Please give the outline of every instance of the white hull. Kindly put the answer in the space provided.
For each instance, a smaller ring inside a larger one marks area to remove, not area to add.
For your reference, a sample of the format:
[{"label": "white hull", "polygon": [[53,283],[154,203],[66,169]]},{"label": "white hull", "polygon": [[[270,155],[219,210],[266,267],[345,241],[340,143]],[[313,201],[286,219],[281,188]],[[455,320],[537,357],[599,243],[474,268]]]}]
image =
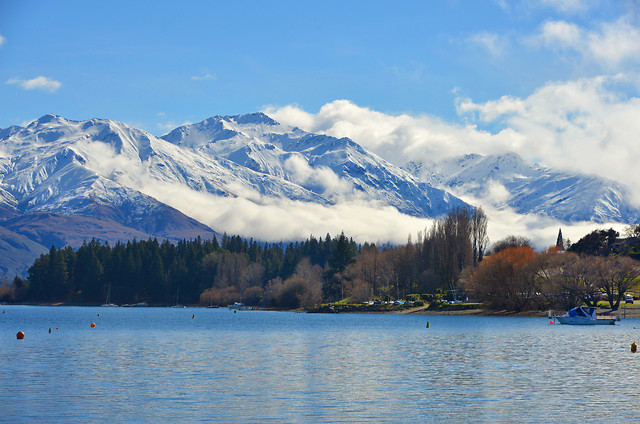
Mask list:
[{"label": "white hull", "polygon": [[615,325],[615,321],[620,321],[620,317],[598,317],[596,314],[596,307],[575,307],[565,314],[560,316],[552,316],[551,311],[549,312],[549,316],[556,320],[561,324],[572,325]]},{"label": "white hull", "polygon": [[588,319],[580,317],[573,317],[557,316],[553,317],[561,324],[572,325],[614,325],[617,320],[616,318],[606,318]]}]

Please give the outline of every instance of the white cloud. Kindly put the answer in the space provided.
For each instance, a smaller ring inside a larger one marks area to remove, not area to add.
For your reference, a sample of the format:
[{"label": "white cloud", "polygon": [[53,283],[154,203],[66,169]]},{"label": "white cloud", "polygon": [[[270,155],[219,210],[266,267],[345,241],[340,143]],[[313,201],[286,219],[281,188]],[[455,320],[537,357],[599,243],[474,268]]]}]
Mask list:
[{"label": "white cloud", "polygon": [[475,34],[469,38],[469,41],[484,48],[493,56],[500,56],[504,51],[506,47],[506,40],[498,35],[493,33],[485,32]]},{"label": "white cloud", "polygon": [[[180,126],[192,124],[191,123],[190,121],[185,121],[181,123],[180,124],[175,121],[168,121],[166,122],[159,122],[155,124],[157,128],[165,133],[167,133]],[[157,115],[162,117],[166,115],[159,113]]]},{"label": "white cloud", "polygon": [[505,11],[509,11],[510,10],[510,6],[508,2],[505,0],[493,0],[497,5],[499,7],[503,10]]},{"label": "white cloud", "polygon": [[5,44],[6,40],[6,38],[0,34],[0,47]]},{"label": "white cloud", "polygon": [[563,21],[548,21],[542,24],[539,35],[537,37],[540,42],[545,46],[553,48],[557,47],[566,48],[578,48],[580,43],[582,42],[582,30],[577,25]]},{"label": "white cloud", "polygon": [[593,6],[596,2],[593,0],[540,0],[540,3],[545,6],[551,7],[561,12],[568,13],[582,12],[588,9]]},{"label": "white cloud", "polygon": [[[392,207],[381,207],[376,203],[356,199],[342,200],[338,204],[325,206],[318,204],[263,196],[259,192],[238,184],[228,183],[226,188],[237,197],[224,197],[191,189],[178,182],[161,181],[154,177],[146,164],[117,153],[112,145],[81,140],[75,145],[85,158],[89,167],[107,178],[151,196],[216,230],[272,242],[305,239],[312,235],[323,236],[328,233],[335,235],[343,231],[358,241],[404,243],[409,233],[413,235],[431,225],[432,220],[414,217],[402,214]],[[298,167],[300,176],[312,180],[317,179],[331,187],[330,181],[338,176],[329,169],[314,169],[294,161],[288,165]],[[326,170],[334,175],[328,177]],[[338,187],[343,183],[337,182]]]},{"label": "white cloud", "polygon": [[353,200],[356,196],[356,192],[352,184],[341,178],[329,168],[324,166],[312,167],[303,156],[294,155],[288,158],[284,164],[284,168],[291,173],[292,181],[304,187],[310,187],[319,191],[326,197],[334,201]]},{"label": "white cloud", "polygon": [[616,89],[617,84],[623,84],[627,78],[622,75],[597,77],[562,83],[549,83],[526,98],[506,98],[477,104],[467,99],[460,102],[459,110],[461,114],[476,113],[481,121],[499,123],[508,130],[519,137],[520,141],[505,145],[530,160],[538,161],[547,166],[576,169],[625,182],[633,187],[640,176],[640,172],[635,163],[640,154],[640,146],[637,142],[637,136],[640,132],[640,98],[624,95]]},{"label": "white cloud", "polygon": [[[482,103],[463,98],[457,101],[458,111],[462,119],[471,122],[465,125],[443,121],[430,116],[390,115],[359,106],[346,100],[340,100],[325,104],[316,115],[294,106],[266,108],[265,112],[281,123],[338,137],[348,137],[389,161],[401,166],[410,161],[418,160],[426,163],[469,153],[492,154],[515,152],[527,160],[558,169],[578,171],[620,181],[635,190],[633,199],[640,205],[640,168],[636,165],[640,154],[640,145],[637,141],[640,133],[640,107],[639,86],[633,86],[639,76],[619,74],[611,76],[601,76],[574,81],[549,83],[525,97],[506,96]],[[496,127],[493,133],[479,129],[475,124]],[[491,194],[500,197],[500,192],[497,188]]]},{"label": "white cloud", "polygon": [[625,16],[614,22],[608,23],[602,23],[594,30],[589,30],[582,28],[575,24],[563,21],[548,21],[542,24],[538,33],[529,39],[530,43],[547,47],[556,50],[575,51],[585,59],[599,64],[607,69],[614,69],[627,61],[636,62],[640,61],[640,28],[631,24]]},{"label": "white cloud", "polygon": [[587,45],[590,52],[595,58],[606,63],[611,63],[616,64],[627,59],[640,59],[640,29],[622,20],[612,23],[606,23],[602,25],[601,31],[588,33],[587,38]]},{"label": "white cloud", "polygon": [[[105,144],[80,141],[76,144],[92,169],[122,184],[147,194],[218,230],[267,241],[294,240],[303,239],[311,235],[337,234],[343,231],[358,241],[404,243],[409,234],[414,235],[432,225],[433,221],[400,214],[396,209],[357,199],[342,199],[334,205],[322,205],[292,200],[266,197],[255,191],[242,186],[226,186],[238,197],[223,197],[190,189],[177,182],[160,181],[151,174],[146,164],[130,160],[116,153],[113,147]],[[575,241],[596,228],[623,228],[618,224],[573,223],[569,225],[549,218],[531,215],[520,215],[505,207],[492,207],[491,203],[507,200],[508,194],[500,184],[490,182],[480,198],[462,197],[471,204],[482,204],[489,218],[489,236],[492,242],[513,234],[530,237],[538,248],[546,248],[554,243],[560,226],[565,237]],[[363,108],[359,113],[354,104],[342,104],[351,114],[361,120],[354,119],[352,129],[356,132],[358,125],[372,125],[371,114],[379,121],[382,129],[378,133],[383,138],[390,130],[394,124],[404,125],[408,134],[410,125],[421,126],[430,121],[406,116],[402,119]],[[289,159],[286,165],[300,181],[323,183],[330,190],[349,189],[331,169],[313,168],[303,158]],[[289,110],[298,114],[311,123],[320,118],[294,108]],[[522,99],[523,108],[518,110],[519,114],[530,113],[532,98]],[[335,108],[333,117],[340,122],[343,118]],[[499,138],[491,135],[485,147]],[[473,151],[475,146],[466,143],[467,151]],[[324,124],[329,128],[333,127],[325,116]],[[366,135],[375,133],[377,128],[370,128]],[[400,146],[401,138],[395,138],[396,147]],[[619,118],[620,125],[626,125],[624,119]],[[440,145],[441,149],[446,151],[447,145]],[[452,133],[460,130],[453,126]],[[436,120],[438,126],[446,125]],[[529,134],[518,134],[526,138]],[[418,128],[418,132],[426,129]]]},{"label": "white cloud", "polygon": [[194,80],[216,80],[217,78],[217,76],[216,75],[209,72],[204,72],[203,74],[199,75],[191,76],[191,79]]},{"label": "white cloud", "polygon": [[311,114],[296,106],[274,107],[266,107],[264,111],[276,120],[284,124],[298,127],[308,131],[322,133],[338,137],[349,137],[370,150],[393,163],[402,165],[411,160],[420,159],[428,161],[440,159],[469,152],[471,145],[481,145],[486,147],[471,150],[496,152],[491,146],[496,137],[486,132],[480,131],[473,125],[467,126],[448,123],[431,116],[390,115],[359,106],[347,100],[338,100],[324,105],[317,114]]},{"label": "white cloud", "polygon": [[147,193],[215,229],[267,241],[294,240],[305,239],[310,235],[323,236],[327,233],[337,234],[343,231],[358,241],[389,241],[395,243],[405,242],[408,234],[415,234],[431,224],[431,220],[412,217],[398,212],[395,208],[387,207],[381,208],[377,205],[359,201],[345,202],[328,206],[285,199],[277,199],[271,198],[249,199],[241,197],[220,197],[190,190],[180,186],[153,183],[142,189]]},{"label": "white cloud", "polygon": [[12,84],[17,85],[21,87],[26,90],[35,90],[33,89],[41,90],[49,92],[55,92],[60,88],[62,84],[58,81],[43,76],[39,76],[32,79],[27,80],[16,78],[12,78],[7,80],[6,84]]}]

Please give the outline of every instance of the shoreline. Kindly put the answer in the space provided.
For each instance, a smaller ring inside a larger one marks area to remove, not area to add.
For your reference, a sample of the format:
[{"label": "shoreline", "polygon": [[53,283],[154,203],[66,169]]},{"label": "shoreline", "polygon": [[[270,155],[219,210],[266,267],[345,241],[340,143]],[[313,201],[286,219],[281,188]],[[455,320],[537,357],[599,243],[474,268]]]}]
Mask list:
[{"label": "shoreline", "polygon": [[[306,313],[356,314],[380,314],[450,316],[486,316],[509,317],[536,317],[547,318],[550,310],[533,310],[516,312],[505,310],[493,310],[482,308],[452,309],[438,310],[429,310],[427,306],[394,310],[363,310],[344,305],[339,308],[318,308],[314,310],[294,309],[280,309],[256,307],[252,307],[250,311],[276,311]],[[601,315],[619,316],[623,318],[640,318],[640,304],[622,304],[618,310],[612,311],[610,309],[598,308],[596,314]],[[52,303],[40,302],[22,302],[20,303],[8,303],[0,306],[11,306],[15,305],[30,306],[59,306],[102,307],[102,305],[71,302],[56,302]],[[201,308],[210,309],[211,307],[196,305],[180,305],[179,308]],[[171,308],[176,306],[170,305],[149,305],[146,307],[157,308]],[[213,309],[226,309],[225,305]],[[128,307],[137,308],[142,306],[132,305]]]}]

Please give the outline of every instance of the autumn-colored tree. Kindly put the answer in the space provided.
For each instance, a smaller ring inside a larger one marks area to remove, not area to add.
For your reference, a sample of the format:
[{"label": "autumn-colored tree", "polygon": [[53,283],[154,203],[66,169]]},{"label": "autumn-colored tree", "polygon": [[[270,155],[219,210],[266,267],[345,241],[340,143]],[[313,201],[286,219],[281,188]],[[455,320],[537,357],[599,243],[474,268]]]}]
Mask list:
[{"label": "autumn-colored tree", "polygon": [[533,262],[536,256],[535,250],[527,246],[505,248],[499,252],[486,257],[479,265],[478,269],[474,272],[468,282],[468,289],[472,290],[482,301],[488,303],[490,307],[497,309],[504,309],[514,311],[521,311],[537,306],[539,300],[535,283]]}]

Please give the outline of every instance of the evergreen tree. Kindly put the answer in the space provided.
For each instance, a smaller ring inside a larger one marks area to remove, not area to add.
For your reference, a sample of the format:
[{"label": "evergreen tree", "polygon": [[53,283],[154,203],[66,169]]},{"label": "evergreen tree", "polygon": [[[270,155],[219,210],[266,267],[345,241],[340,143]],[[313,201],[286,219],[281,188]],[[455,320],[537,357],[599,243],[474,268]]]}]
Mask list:
[{"label": "evergreen tree", "polygon": [[564,250],[564,242],[561,229],[560,227],[558,234],[556,243],[556,247],[560,249],[560,250]]}]

